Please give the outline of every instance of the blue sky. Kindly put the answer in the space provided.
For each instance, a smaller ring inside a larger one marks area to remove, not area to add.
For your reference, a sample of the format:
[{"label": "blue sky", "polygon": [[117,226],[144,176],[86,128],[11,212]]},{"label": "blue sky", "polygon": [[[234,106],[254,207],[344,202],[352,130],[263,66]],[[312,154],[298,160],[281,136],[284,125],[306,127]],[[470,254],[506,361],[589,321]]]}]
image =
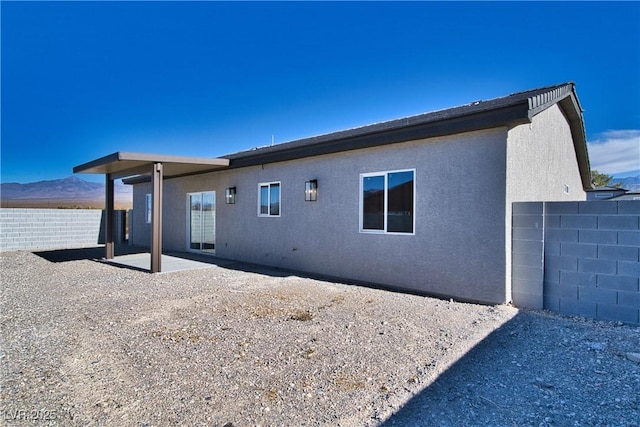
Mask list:
[{"label": "blue sky", "polygon": [[[128,151],[198,156],[217,156],[271,143],[272,136],[277,143],[510,94],[515,92],[574,80],[583,108],[592,166],[603,172],[618,175],[640,174],[640,2],[498,3],[367,3],[81,2],[0,2],[1,11],[1,182],[26,182],[70,176],[74,166],[117,151]],[[101,176],[82,175],[86,179],[101,181]]]}]

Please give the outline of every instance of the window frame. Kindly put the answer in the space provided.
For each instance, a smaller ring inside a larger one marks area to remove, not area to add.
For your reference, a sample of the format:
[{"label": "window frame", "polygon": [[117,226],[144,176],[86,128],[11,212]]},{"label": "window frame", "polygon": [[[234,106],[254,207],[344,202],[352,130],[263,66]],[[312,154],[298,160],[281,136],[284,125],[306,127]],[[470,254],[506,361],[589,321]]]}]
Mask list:
[{"label": "window frame", "polygon": [[[258,217],[280,217],[282,213],[282,186],[281,181],[272,181],[270,182],[265,182],[259,183],[258,188],[258,192],[257,209]],[[278,186],[278,214],[271,214],[271,208],[272,186],[276,185]],[[266,214],[261,212],[262,202],[262,190],[265,186],[267,189],[267,208],[268,212]]]},{"label": "window frame", "polygon": [[[402,169],[363,173],[359,174],[359,232],[363,234],[411,235],[415,235],[416,227],[416,185],[417,177],[415,168],[410,168],[406,169]],[[388,231],[388,206],[389,192],[388,183],[390,174],[408,172],[413,173],[412,222],[412,232]],[[383,229],[364,229],[364,179],[368,177],[379,177],[384,176],[384,191],[383,214]]]}]

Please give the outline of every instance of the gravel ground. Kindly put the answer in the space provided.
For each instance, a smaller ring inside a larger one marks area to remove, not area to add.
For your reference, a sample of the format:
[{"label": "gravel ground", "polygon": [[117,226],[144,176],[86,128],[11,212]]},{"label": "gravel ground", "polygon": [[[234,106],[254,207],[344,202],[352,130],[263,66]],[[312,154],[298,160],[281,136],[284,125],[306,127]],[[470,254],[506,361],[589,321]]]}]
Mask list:
[{"label": "gravel ground", "polygon": [[519,310],[509,306],[483,306],[396,293],[300,277],[274,270],[237,264],[190,271],[152,275],[84,259],[53,263],[31,252],[0,252],[1,289],[0,324],[0,354],[1,378],[0,423],[8,425],[115,426],[309,426],[476,425],[513,426],[639,426],[640,411],[640,328]]}]

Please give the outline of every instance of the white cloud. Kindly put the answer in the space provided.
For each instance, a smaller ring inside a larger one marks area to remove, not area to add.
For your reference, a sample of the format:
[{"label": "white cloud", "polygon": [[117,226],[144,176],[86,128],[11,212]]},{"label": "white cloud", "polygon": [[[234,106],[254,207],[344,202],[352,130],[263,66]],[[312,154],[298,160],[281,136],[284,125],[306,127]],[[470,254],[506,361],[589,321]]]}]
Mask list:
[{"label": "white cloud", "polygon": [[623,173],[631,171],[640,170],[640,130],[613,130],[599,134],[595,140],[588,142],[588,146],[591,168],[610,175]]}]

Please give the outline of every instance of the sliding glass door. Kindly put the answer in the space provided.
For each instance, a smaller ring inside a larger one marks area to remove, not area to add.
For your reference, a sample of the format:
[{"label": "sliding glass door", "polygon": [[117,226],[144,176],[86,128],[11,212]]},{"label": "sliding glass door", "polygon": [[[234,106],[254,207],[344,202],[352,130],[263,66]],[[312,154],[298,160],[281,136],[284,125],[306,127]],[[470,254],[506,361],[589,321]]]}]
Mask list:
[{"label": "sliding glass door", "polygon": [[188,236],[187,249],[194,252],[215,253],[215,191],[208,192],[188,193]]}]

